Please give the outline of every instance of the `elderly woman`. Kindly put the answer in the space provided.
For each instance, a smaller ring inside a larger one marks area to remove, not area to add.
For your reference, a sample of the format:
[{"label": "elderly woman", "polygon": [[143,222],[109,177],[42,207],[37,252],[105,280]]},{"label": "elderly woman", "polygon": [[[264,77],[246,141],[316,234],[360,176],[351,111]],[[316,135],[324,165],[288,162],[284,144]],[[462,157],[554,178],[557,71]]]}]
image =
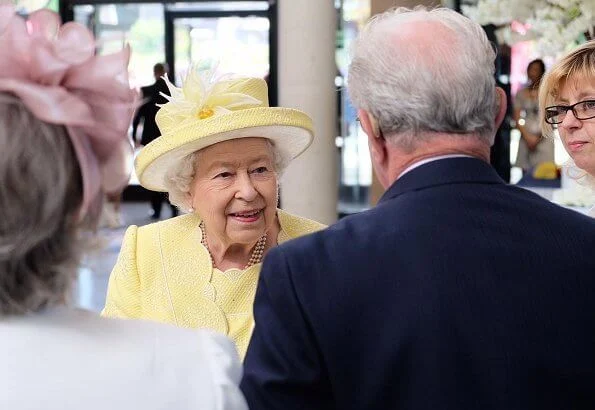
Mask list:
[{"label": "elderly woman", "polygon": [[125,318],[145,318],[191,328],[209,328],[230,336],[235,342],[240,355],[244,356],[253,328],[252,306],[262,260],[267,251],[281,242],[322,229],[323,225],[277,209],[279,176],[287,164],[309,146],[313,138],[311,119],[304,113],[289,108],[273,108],[268,106],[266,82],[262,79],[246,78],[212,81],[211,72],[192,68],[181,90],[168,83],[172,95],[158,112],[156,120],[162,135],[144,148],[135,161],[139,182],[148,189],[169,192],[171,201],[188,214],[142,227],[131,226],[126,233],[118,261],[111,275],[104,315]]},{"label": "elderly woman", "polygon": [[127,77],[129,49],[107,56],[94,56],[95,44],[90,31],[74,22],[61,27],[57,14],[44,10],[32,13],[26,23],[9,5],[0,5],[0,148],[0,261],[0,409],[144,409],[247,409],[236,383],[242,373],[234,344],[223,336],[186,330],[160,324],[110,320],[70,307],[68,301],[84,245],[81,228],[93,227],[97,221],[103,194],[119,190],[128,180],[132,150],[126,134],[137,96],[130,89]]},{"label": "elderly woman", "polygon": [[[539,95],[540,105],[542,112],[542,128],[545,134],[550,136],[556,128],[564,145],[572,160],[567,166],[567,173],[581,183],[589,185],[595,190],[595,41],[589,41],[568,54],[557,62],[543,79]],[[595,207],[590,210],[589,214],[595,217]]]}]

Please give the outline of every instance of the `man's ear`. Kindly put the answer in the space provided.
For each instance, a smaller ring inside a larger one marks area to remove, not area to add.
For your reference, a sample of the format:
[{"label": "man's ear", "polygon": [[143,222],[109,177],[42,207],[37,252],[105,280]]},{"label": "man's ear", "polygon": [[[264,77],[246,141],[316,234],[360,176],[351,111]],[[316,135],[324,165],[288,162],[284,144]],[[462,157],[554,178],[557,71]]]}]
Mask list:
[{"label": "man's ear", "polygon": [[498,129],[503,121],[506,115],[507,105],[507,99],[505,91],[500,87],[496,87],[496,91],[498,99],[498,110],[495,119],[495,128]]},{"label": "man's ear", "polygon": [[380,138],[382,135],[376,118],[366,111],[361,108],[358,112],[358,117],[363,129],[369,137]]},{"label": "man's ear", "polygon": [[386,159],[387,152],[386,151],[386,143],[376,118],[365,110],[358,110],[358,114],[362,127],[368,136],[368,143],[371,155],[377,164],[383,164]]},{"label": "man's ear", "polygon": [[382,183],[388,159],[387,142],[384,138],[381,130],[375,117],[366,111],[359,109],[358,114],[362,127],[368,136],[368,143],[373,167],[379,179]]}]

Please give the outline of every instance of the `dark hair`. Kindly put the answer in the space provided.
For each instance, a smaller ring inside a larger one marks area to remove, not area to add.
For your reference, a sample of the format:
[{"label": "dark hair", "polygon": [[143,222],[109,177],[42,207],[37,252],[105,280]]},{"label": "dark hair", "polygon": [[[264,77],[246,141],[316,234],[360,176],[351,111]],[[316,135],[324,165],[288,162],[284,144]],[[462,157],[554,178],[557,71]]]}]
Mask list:
[{"label": "dark hair", "polygon": [[531,65],[536,64],[540,67],[542,75],[545,73],[546,69],[544,61],[541,59],[533,59],[527,66],[527,71]]},{"label": "dark hair", "polygon": [[162,63],[158,63],[154,65],[153,70],[153,71],[155,75],[159,74],[161,75],[165,74],[168,70],[167,64]]},{"label": "dark hair", "polygon": [[82,181],[80,169],[70,140],[64,127],[43,122],[33,115],[18,98],[7,94],[0,94],[0,144],[2,148],[0,164],[0,208],[3,214],[0,220],[0,315],[22,314],[63,302],[67,296],[73,281],[82,245],[77,239],[78,229],[81,225],[78,214],[82,199]]}]

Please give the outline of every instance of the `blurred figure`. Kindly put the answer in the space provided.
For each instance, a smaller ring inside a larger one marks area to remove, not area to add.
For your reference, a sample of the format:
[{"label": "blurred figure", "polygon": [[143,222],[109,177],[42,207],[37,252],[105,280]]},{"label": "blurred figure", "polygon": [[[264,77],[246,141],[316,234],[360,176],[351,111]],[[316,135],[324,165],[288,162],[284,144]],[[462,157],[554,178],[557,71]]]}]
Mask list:
[{"label": "blurred figure", "polygon": [[526,87],[517,92],[515,97],[513,117],[516,123],[517,128],[521,134],[516,162],[515,166],[522,168],[524,172],[529,170],[544,162],[554,162],[554,144],[552,139],[543,138],[541,131],[539,112],[538,92],[541,80],[545,72],[545,64],[540,58],[529,62],[527,69],[527,75],[529,82]]},{"label": "blurred figure", "polygon": [[[539,99],[543,112],[541,118],[544,135],[551,135],[557,129],[564,146],[571,158],[565,166],[568,175],[584,185],[589,186],[595,193],[595,40],[591,40],[557,61],[542,82]],[[595,206],[588,213],[595,218]]]},{"label": "blurred figure", "polygon": [[[142,95],[144,103],[138,110],[133,120],[132,137],[135,146],[145,146],[160,136],[160,132],[155,120],[155,117],[159,108],[158,105],[165,104],[168,100],[161,94],[170,95],[169,90],[163,78],[167,73],[167,65],[162,63],[157,63],[153,68],[155,83],[141,88]],[[172,216],[177,216],[179,211],[176,207],[169,202],[166,193],[160,192],[150,191],[150,202],[152,210],[151,219],[160,219],[163,201],[170,205]],[[142,132],[140,142],[137,141],[137,134],[138,126],[142,121]]]},{"label": "blurred figure", "polygon": [[[156,63],[153,68],[155,83],[141,88],[142,96],[144,103],[137,111],[133,121],[132,138],[136,145],[146,145],[155,139],[160,136],[160,132],[155,121],[155,116],[159,108],[156,104],[163,104],[167,102],[166,98],[161,95],[161,93],[169,95],[169,90],[163,78],[167,73],[166,65],[162,63]],[[138,127],[142,121],[142,132],[140,142],[136,140]]]},{"label": "blurred figure", "polygon": [[105,195],[103,203],[102,210],[98,225],[98,228],[106,228],[115,229],[119,228],[123,226],[122,218],[120,210],[121,210],[121,199],[122,191],[114,193],[107,195]]},{"label": "blurred figure", "polygon": [[494,69],[495,52],[481,26],[450,9],[397,9],[372,18],[354,43],[347,87],[367,136],[373,166],[380,182],[387,190],[375,208],[342,219],[329,228],[272,248],[264,261],[254,302],[255,327],[245,361],[242,388],[251,410],[346,409],[355,410],[584,409],[595,409],[595,257],[595,220],[552,203],[527,190],[506,184],[489,164],[490,146],[506,111],[505,91],[495,86]]},{"label": "blurred figure", "polygon": [[222,336],[207,332],[191,331],[148,322],[111,320],[69,306],[69,297],[85,245],[81,229],[95,226],[103,192],[116,192],[127,183],[132,150],[127,134],[137,94],[130,90],[126,71],[131,51],[127,48],[113,55],[95,56],[93,36],[86,28],[75,23],[68,23],[61,28],[58,16],[47,9],[32,13],[27,22],[16,14],[12,6],[0,5],[0,51],[3,68],[0,73],[0,206],[3,215],[0,223],[0,409],[20,410],[43,409],[78,410],[247,409],[237,385],[241,372],[232,342]]}]

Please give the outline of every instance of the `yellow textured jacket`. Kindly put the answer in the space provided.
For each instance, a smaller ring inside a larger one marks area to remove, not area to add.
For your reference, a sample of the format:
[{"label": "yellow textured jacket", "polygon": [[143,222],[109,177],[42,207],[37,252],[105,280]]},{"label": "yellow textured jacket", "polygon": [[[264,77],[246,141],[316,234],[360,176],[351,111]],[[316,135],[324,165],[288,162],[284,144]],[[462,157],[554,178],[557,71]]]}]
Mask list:
[{"label": "yellow textured jacket", "polygon": [[[111,317],[145,319],[174,324],[181,327],[194,328],[209,328],[227,335],[233,339],[243,359],[254,326],[252,308],[261,264],[253,265],[245,270],[231,269],[224,272],[213,269],[208,251],[201,243],[200,217],[189,214],[141,227],[131,226],[126,231],[119,257],[110,277],[105,308],[101,314]],[[322,224],[278,210],[280,229],[278,243],[286,241],[324,228]]]}]

